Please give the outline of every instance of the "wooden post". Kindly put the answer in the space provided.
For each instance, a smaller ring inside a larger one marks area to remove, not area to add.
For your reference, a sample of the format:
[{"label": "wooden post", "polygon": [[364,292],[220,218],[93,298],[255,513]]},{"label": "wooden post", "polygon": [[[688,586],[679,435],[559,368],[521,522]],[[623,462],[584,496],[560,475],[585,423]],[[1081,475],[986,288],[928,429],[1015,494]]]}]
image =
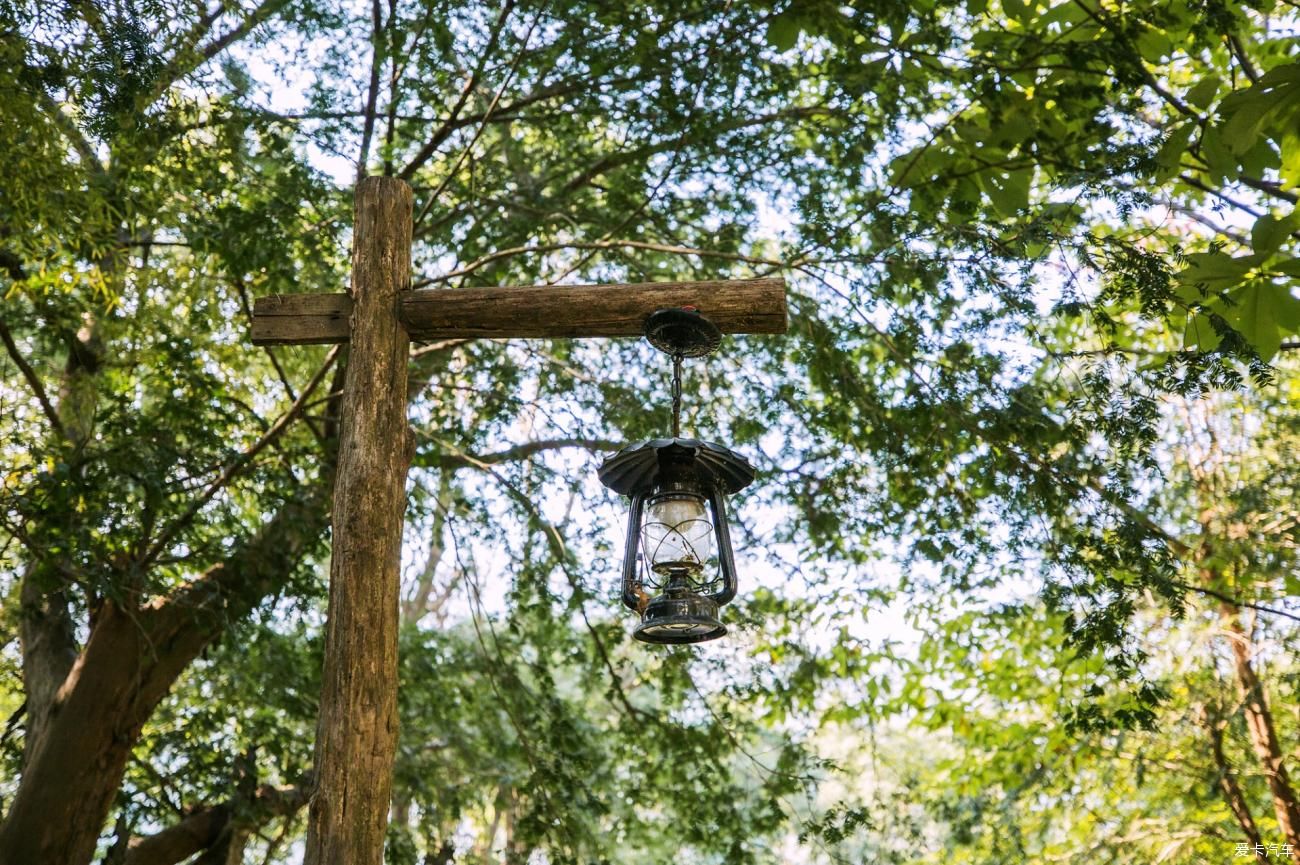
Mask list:
[{"label": "wooden post", "polygon": [[412,192],[397,178],[369,177],[360,180],[355,193],[351,343],[342,402],[339,452],[332,511],[332,554],[321,702],[315,747],[315,791],[310,801],[305,865],[382,865],[398,727],[397,709],[399,568],[410,439],[406,410],[409,337],[399,318],[401,299],[411,284]]},{"label": "wooden post", "polygon": [[339,454],[332,509],[332,553],[322,692],[315,751],[316,788],[310,800],[305,865],[382,865],[397,737],[397,648],[399,573],[406,477],[413,448],[406,417],[408,352],[411,339],[476,338],[574,338],[640,336],[647,316],[659,308],[693,306],[726,333],[785,333],[788,324],[784,280],[777,278],[743,280],[571,286],[522,286],[410,291],[413,194],[404,181],[370,176],[357,184],[352,294],[284,295],[257,299],[251,341],[262,346],[351,342],[341,413]]}]

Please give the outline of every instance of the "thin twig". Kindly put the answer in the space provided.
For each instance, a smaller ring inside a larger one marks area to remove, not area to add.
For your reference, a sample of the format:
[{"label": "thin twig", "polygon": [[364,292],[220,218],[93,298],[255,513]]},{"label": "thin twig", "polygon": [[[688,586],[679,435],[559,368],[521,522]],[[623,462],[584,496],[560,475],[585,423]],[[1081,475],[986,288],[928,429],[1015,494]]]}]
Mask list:
[{"label": "thin twig", "polygon": [[410,359],[415,359],[433,353],[435,353],[467,343],[474,341],[467,338],[458,338],[456,339],[448,339],[426,344],[413,348],[410,354]]},{"label": "thin twig", "polygon": [[9,354],[22,373],[36,397],[53,430],[61,437],[66,437],[65,431],[60,419],[41,382],[34,370],[19,350],[8,327],[0,319],[0,339],[4,344]]},{"label": "thin twig", "polygon": [[551,450],[578,448],[593,452],[616,450],[622,443],[603,439],[561,438],[559,439],[543,439],[526,442],[498,451],[485,454],[471,455],[454,448],[451,453],[442,454],[436,463],[439,468],[452,469],[469,466],[484,469],[491,465],[514,461],[525,460],[539,453]]},{"label": "thin twig", "polygon": [[139,564],[142,568],[154,561],[181,530],[187,526],[207,503],[222,489],[262,450],[280,437],[306,406],[308,398],[323,379],[338,357],[342,347],[334,346],[319,369],[291,406],[267,431],[261,438],[229,464],[192,504],[188,510],[167,528],[147,551]]},{"label": "thin twig", "polygon": [[1231,206],[1255,217],[1259,217],[1265,215],[1263,211],[1235,199],[1199,180],[1186,174],[1182,174],[1178,177],[1182,182],[1218,198]]},{"label": "thin twig", "polygon": [[1179,582],[1171,581],[1171,585],[1187,591],[1192,591],[1215,599],[1235,607],[1254,610],[1291,619],[1300,622],[1300,615],[1281,609],[1243,600],[1209,588]]},{"label": "thin twig", "polygon": [[486,254],[464,266],[437,277],[422,280],[411,287],[418,288],[464,276],[495,260],[526,254],[543,254],[567,249],[590,250],[629,248],[688,256],[708,257],[753,264],[759,264],[779,268],[793,267],[804,262],[790,262],[732,253],[659,243],[633,240],[601,240],[603,241],[562,243],[519,246]]},{"label": "thin twig", "polygon": [[382,13],[380,0],[372,0],[372,50],[370,76],[364,117],[363,132],[357,164],[356,176],[358,181],[365,176],[371,140],[375,125],[380,73],[384,52],[381,46],[384,40]]},{"label": "thin twig", "polygon": [[[507,88],[513,80],[528,50],[529,43],[547,7],[543,7],[534,17],[522,40],[520,49],[513,60],[505,78],[493,96],[482,116],[482,120],[439,185],[431,192],[414,221],[416,225],[420,223],[445,189],[451,183],[487,128],[488,122],[498,105]],[[514,5],[511,1],[503,11],[503,15]],[[412,167],[408,165],[408,170],[414,172]]]},{"label": "thin twig", "polygon": [[[476,67],[460,93],[457,101],[440,127],[397,176],[408,181],[418,169],[432,156],[447,137],[457,128],[456,121],[477,84],[489,58],[495,51],[502,31],[507,20],[515,5],[515,0],[507,0],[498,16]],[[493,107],[497,100],[493,99]]]}]

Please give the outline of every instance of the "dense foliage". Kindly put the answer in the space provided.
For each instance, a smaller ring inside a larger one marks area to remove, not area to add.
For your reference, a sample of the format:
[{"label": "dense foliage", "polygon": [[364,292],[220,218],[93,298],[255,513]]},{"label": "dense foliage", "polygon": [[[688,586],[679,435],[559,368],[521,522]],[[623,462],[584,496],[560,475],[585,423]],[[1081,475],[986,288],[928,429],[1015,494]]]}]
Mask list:
[{"label": "dense foliage", "polygon": [[[1288,772],[1297,746],[1295,381],[1300,269],[1300,14],[1284,0],[793,3],[409,2],[0,2],[0,667],[0,864],[39,836],[51,862],[296,861],[315,730],[338,390],[346,356],[324,347],[254,349],[246,337],[253,296],[341,290],[347,280],[352,181],[368,172],[401,176],[416,192],[416,286],[464,286],[786,275],[794,317],[788,336],[737,338],[688,373],[687,427],[753,456],[761,475],[737,508],[745,583],[723,643],[658,652],[630,642],[615,596],[619,506],[593,479],[602,452],[666,428],[664,360],[636,341],[436,342],[413,349],[410,417],[419,441],[411,478],[402,638],[402,722],[388,862],[819,862],[1212,861],[1300,842],[1300,806]],[[65,824],[43,802],[76,809]]]}]

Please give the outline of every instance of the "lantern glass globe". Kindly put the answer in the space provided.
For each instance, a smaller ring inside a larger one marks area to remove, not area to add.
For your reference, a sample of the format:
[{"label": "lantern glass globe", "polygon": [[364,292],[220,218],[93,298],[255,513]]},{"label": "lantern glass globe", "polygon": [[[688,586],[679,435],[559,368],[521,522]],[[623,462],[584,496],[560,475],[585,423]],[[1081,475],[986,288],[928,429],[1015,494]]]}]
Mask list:
[{"label": "lantern glass globe", "polygon": [[715,554],[714,528],[709,518],[705,498],[696,492],[670,491],[656,495],[647,503],[642,531],[643,551],[652,571],[661,577],[682,576],[696,576]]}]

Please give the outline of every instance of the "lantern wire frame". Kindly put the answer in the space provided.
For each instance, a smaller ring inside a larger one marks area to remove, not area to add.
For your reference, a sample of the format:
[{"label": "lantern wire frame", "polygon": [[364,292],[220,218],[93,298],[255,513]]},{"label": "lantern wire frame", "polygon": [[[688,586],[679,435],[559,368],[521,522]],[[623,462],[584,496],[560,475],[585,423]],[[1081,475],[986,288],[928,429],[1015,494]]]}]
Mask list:
[{"label": "lantern wire frame", "polygon": [[[649,499],[646,508],[646,517],[641,526],[641,544],[644,557],[655,575],[668,579],[685,577],[698,584],[700,576],[710,563],[716,563],[713,522],[707,518],[708,504],[704,496],[693,490],[670,489],[656,494]],[[697,511],[701,516],[695,517],[685,515]],[[669,521],[654,518],[665,514]],[[673,510],[682,518],[674,519]]]}]

